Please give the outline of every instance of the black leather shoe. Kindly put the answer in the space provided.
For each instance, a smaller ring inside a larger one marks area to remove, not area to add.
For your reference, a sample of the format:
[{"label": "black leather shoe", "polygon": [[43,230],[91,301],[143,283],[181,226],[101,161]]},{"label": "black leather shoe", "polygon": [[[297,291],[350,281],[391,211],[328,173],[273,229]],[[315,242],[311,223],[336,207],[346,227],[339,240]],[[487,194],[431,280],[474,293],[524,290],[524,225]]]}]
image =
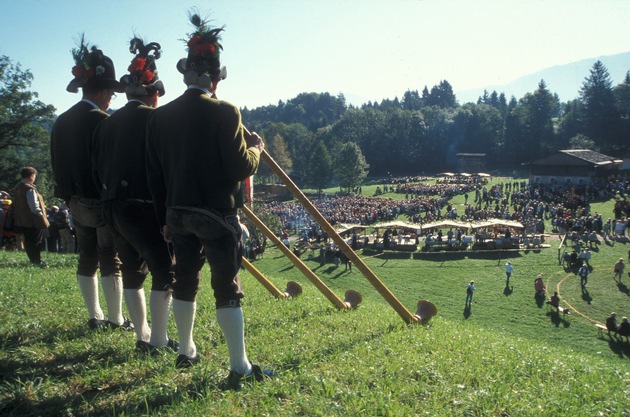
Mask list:
[{"label": "black leather shoe", "polygon": [[139,352],[146,353],[151,353],[155,348],[147,342],[141,340],[137,340],[135,346],[135,350]]},{"label": "black leather shoe", "polygon": [[124,320],[122,324],[117,324],[112,322],[108,320],[107,325],[112,329],[118,329],[126,331],[129,331],[134,330],[134,326],[132,322],[128,318],[124,318]]},{"label": "black leather shoe", "polygon": [[194,357],[190,357],[181,354],[177,356],[175,363],[175,368],[180,369],[189,368],[199,363],[201,359],[201,356],[198,352]]},{"label": "black leather shoe", "polygon": [[235,371],[231,371],[226,379],[219,384],[219,388],[222,390],[240,390],[242,387],[242,382],[260,382],[267,378],[271,378],[273,376],[273,372],[270,370],[262,370],[259,365],[251,364],[252,368],[251,373],[247,375],[243,375]]},{"label": "black leather shoe", "polygon": [[107,321],[100,319],[93,318],[89,319],[87,324],[89,329],[94,330],[98,329],[103,328],[107,325]]},{"label": "black leather shoe", "polygon": [[152,355],[156,355],[163,351],[170,351],[176,353],[179,348],[179,343],[169,338],[166,346],[162,347],[157,347],[152,345],[148,342],[142,341],[140,340],[136,341],[135,349],[140,352],[147,353]]},{"label": "black leather shoe", "polygon": [[165,348],[168,350],[169,349],[175,353],[179,351],[179,344],[177,341],[170,339],[168,339],[167,344]]}]

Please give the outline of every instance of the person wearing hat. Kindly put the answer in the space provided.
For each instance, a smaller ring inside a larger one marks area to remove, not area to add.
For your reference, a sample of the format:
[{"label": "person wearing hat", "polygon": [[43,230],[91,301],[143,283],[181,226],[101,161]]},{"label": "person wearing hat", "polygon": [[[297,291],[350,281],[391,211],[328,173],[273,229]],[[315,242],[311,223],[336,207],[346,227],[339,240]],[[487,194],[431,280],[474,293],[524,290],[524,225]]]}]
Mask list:
[{"label": "person wearing hat", "polygon": [[616,280],[618,276],[619,279],[619,283],[621,283],[622,277],[624,272],[625,266],[623,258],[619,258],[619,259],[614,265],[614,279]]},{"label": "person wearing hat", "polygon": [[197,364],[200,360],[193,337],[197,293],[199,289],[200,271],[206,259],[211,268],[211,284],[214,295],[217,321],[225,337],[230,359],[230,373],[220,386],[226,389],[238,389],[243,379],[260,381],[268,374],[257,365],[251,364],[246,353],[244,335],[244,322],[241,300],[244,296],[239,275],[242,253],[240,245],[241,233],[236,210],[243,205],[242,182],[256,172],[264,145],[259,135],[247,132],[241,124],[240,112],[236,106],[216,98],[216,92],[219,81],[225,78],[225,70],[220,65],[220,28],[211,28],[196,13],[189,17],[196,30],[188,36],[188,56],[176,64],[188,88],[180,97],[154,110],[149,118],[147,137],[147,171],[152,199],[161,222],[165,239],[172,239],[176,261],[172,304],[180,345],[175,367],[184,368]]},{"label": "person wearing hat", "polygon": [[509,284],[509,281],[514,270],[513,266],[510,261],[507,261],[505,266],[506,278],[506,286],[510,285]]},{"label": "person wearing hat", "polygon": [[[151,112],[158,104],[158,98],[165,94],[164,85],[158,77],[155,61],[160,58],[161,48],[159,43],[146,43],[141,39],[135,36],[130,42],[130,52],[135,55],[128,69],[129,73],[120,79],[128,100],[127,104],[100,123],[94,132],[92,156],[95,182],[99,188],[105,222],[111,227],[121,264],[124,299],[135,329],[137,350],[151,353],[159,349],[168,347],[177,352],[177,343],[167,337],[167,331],[171,297],[169,290],[174,280],[171,257],[167,245],[160,233],[160,225],[155,213],[148,188],[145,158],[146,122]],[[143,286],[149,271],[153,277],[149,302],[152,327],[148,326],[145,294]]]},{"label": "person wearing hat", "polygon": [[589,274],[589,270],[586,262],[584,262],[580,268],[579,268],[577,273],[580,278],[581,288],[585,289],[588,279]]},{"label": "person wearing hat", "polygon": [[546,294],[546,287],[543,281],[543,275],[542,273],[537,276],[537,277],[534,282],[536,296],[540,297],[544,297]]},{"label": "person wearing hat", "polygon": [[475,289],[476,289],[474,285],[475,283],[474,279],[473,281],[472,279],[467,286],[466,295],[467,293],[466,300],[466,305],[470,305],[472,302],[473,297]]},{"label": "person wearing hat", "polygon": [[[95,329],[107,326],[113,328],[131,329],[131,323],[122,316],[122,288],[119,267],[120,263],[115,250],[111,231],[105,223],[101,214],[100,193],[92,179],[92,165],[91,158],[92,136],[97,125],[109,116],[106,112],[115,92],[122,92],[121,86],[115,76],[113,61],[94,46],[90,49],[82,36],[79,47],[72,51],[75,64],[72,70],[74,77],[68,85],[67,91],[75,93],[82,89],[82,99],[72,107],[58,117],[53,126],[51,134],[51,159],[54,182],[54,195],[67,203],[72,215],[79,247],[79,258],[77,272],[78,284],[89,314],[88,328]],[[97,274],[99,267],[101,272],[101,284],[107,307],[107,318],[100,307]]]},{"label": "person wearing hat", "polygon": [[49,224],[46,214],[46,208],[43,198],[36,189],[34,184],[37,176],[37,171],[34,167],[22,167],[20,172],[21,180],[15,187],[13,191],[14,198],[13,202],[14,210],[14,223],[18,233],[22,234],[24,238],[24,249],[31,264],[42,268],[46,268],[46,264],[41,260],[41,254]]},{"label": "person wearing hat", "polygon": [[607,327],[609,337],[611,337],[611,333],[612,331],[616,337],[618,330],[616,318],[617,315],[616,312],[611,312],[610,316],[606,318],[606,329]]}]

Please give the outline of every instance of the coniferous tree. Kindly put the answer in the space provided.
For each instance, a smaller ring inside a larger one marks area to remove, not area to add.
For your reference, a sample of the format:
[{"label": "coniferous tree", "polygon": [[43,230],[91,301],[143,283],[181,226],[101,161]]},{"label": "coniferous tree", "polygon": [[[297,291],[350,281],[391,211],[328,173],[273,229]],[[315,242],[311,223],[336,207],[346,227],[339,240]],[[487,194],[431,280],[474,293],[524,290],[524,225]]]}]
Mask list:
[{"label": "coniferous tree", "polygon": [[593,66],[588,77],[587,76],[580,91],[580,95],[585,107],[584,117],[585,127],[585,134],[591,138],[595,143],[599,145],[603,152],[613,155],[624,150],[627,139],[623,137],[621,126],[621,121],[615,97],[612,86],[612,82],[607,69],[601,61],[597,61]]},{"label": "coniferous tree", "polygon": [[340,187],[341,191],[350,192],[355,188],[360,186],[368,173],[369,165],[366,161],[362,152],[356,143],[350,142],[342,145],[339,152],[334,159],[334,171]]},{"label": "coniferous tree", "polygon": [[311,153],[308,162],[308,167],[306,170],[306,183],[313,187],[320,193],[323,189],[328,187],[333,176],[332,161],[330,154],[323,141],[319,140],[317,143]]},{"label": "coniferous tree", "polygon": [[[616,100],[617,107],[619,111],[621,122],[621,132],[622,137],[627,139],[630,138],[630,71],[626,73],[625,80],[614,88],[614,93]],[[630,146],[626,146],[626,152],[630,147]]]}]

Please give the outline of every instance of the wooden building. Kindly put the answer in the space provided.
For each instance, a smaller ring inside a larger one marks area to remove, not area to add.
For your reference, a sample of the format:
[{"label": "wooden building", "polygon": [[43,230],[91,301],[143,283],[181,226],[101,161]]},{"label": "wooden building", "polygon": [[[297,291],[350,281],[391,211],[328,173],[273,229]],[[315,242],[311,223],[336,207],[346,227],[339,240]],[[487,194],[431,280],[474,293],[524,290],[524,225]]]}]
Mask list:
[{"label": "wooden building", "polygon": [[548,183],[559,182],[570,182],[576,184],[591,182],[595,178],[609,175],[617,171],[622,162],[610,156],[586,149],[573,149],[571,150],[561,150],[551,154],[542,157],[530,162],[530,174],[529,178],[530,182]]},{"label": "wooden building", "polygon": [[457,153],[456,156],[458,160],[458,173],[477,173],[486,171],[486,153]]}]

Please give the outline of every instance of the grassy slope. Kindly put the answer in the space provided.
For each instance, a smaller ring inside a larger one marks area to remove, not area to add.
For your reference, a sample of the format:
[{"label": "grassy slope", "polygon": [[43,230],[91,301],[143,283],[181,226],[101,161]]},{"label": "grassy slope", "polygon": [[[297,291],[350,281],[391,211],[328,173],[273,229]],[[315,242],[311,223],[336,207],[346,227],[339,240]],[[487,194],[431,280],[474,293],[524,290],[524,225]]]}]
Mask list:
[{"label": "grassy slope", "polygon": [[[597,338],[593,321],[602,321],[611,310],[630,316],[629,295],[613,283],[611,269],[615,259],[627,255],[629,245],[602,246],[593,258],[594,270],[588,285],[590,300],[583,299],[575,276],[557,265],[556,250],[455,255],[365,253],[365,262],[412,312],[418,299],[431,299],[440,311],[427,327],[407,326],[355,268],[350,274],[337,267],[306,262],[340,297],[350,288],[361,291],[365,299],[357,311],[339,312],[275,249],[270,249],[255,265],[282,290],[289,279],[301,282],[305,293],[296,300],[274,300],[247,272],[242,275],[248,296],[245,308],[248,351],[253,361],[270,366],[280,374],[275,379],[237,392],[221,393],[215,386],[227,372],[227,351],[214,317],[207,268],[198,305],[196,342],[205,359],[202,365],[184,373],[174,370],[172,355],[148,359],[133,353],[133,336],[128,333],[93,333],[86,331],[84,308],[74,279],[75,257],[48,255],[49,269],[43,271],[26,266],[24,253],[0,253],[0,414],[14,416],[45,415],[353,415],[401,416],[406,415],[551,415],[627,415],[630,380],[630,346]],[[563,299],[579,311],[562,320],[536,304],[533,297],[533,278],[542,271],[551,290],[564,278],[559,290]],[[475,278],[478,288],[470,312],[464,311],[465,284]],[[515,266],[512,289],[506,292],[503,265],[509,256]]]}]

